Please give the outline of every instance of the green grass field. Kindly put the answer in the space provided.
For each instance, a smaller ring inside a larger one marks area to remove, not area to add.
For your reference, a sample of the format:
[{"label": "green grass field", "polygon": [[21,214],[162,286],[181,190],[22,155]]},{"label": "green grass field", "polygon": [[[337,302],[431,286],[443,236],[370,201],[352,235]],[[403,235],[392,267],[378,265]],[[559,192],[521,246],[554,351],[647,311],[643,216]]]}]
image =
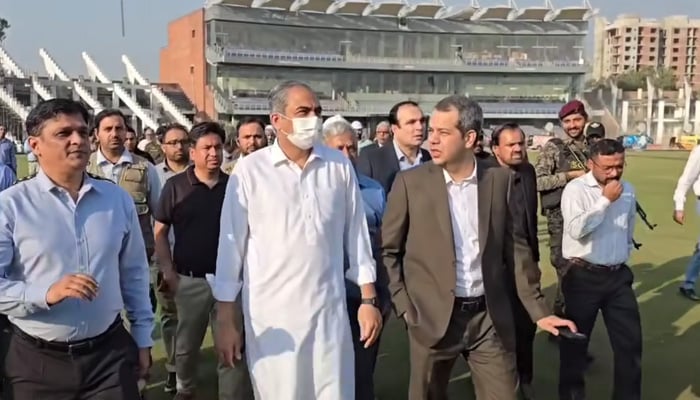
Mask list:
[{"label": "green grass field", "polygon": [[[641,310],[644,335],[643,369],[644,377],[644,400],[681,400],[700,399],[700,350],[700,307],[680,297],[677,288],[700,231],[692,197],[687,203],[687,224],[681,227],[672,222],[672,193],[687,156],[686,152],[629,153],[625,178],[635,184],[639,201],[644,207],[652,221],[660,224],[656,230],[650,231],[638,220],[636,237],[644,246],[634,253],[630,264],[636,276],[635,286]],[[382,335],[382,345],[376,372],[376,396],[382,400],[406,400],[409,368],[407,338],[401,325],[393,318]],[[612,376],[612,356],[602,319],[599,320],[590,345],[596,360],[587,373],[588,398],[596,400],[610,399]],[[540,332],[535,341],[535,387],[540,399],[555,400],[558,375],[558,348],[552,344]],[[215,358],[211,346],[211,341],[208,337],[203,347],[200,374],[200,399],[216,400]],[[470,400],[474,399],[465,363],[459,361],[450,388],[452,398]],[[164,375],[162,347],[160,341],[154,351],[155,365],[150,400],[165,400],[171,397],[162,392],[162,382]],[[551,298],[555,277],[548,260],[546,227],[540,224],[542,257],[543,285]]]}]

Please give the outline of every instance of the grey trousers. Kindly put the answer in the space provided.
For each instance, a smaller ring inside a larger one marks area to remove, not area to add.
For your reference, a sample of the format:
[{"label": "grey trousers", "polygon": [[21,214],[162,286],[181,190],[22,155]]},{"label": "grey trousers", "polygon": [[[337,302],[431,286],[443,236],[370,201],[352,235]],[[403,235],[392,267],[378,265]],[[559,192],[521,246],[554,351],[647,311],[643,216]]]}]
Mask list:
[{"label": "grey trousers", "polygon": [[163,287],[163,282],[162,275],[156,262],[151,267],[151,282],[160,310],[160,323],[161,335],[166,353],[166,360],[165,367],[168,373],[175,373],[175,351],[176,331],[178,322],[176,305],[173,296],[166,292]]},{"label": "grey trousers", "polygon": [[[200,350],[209,324],[215,330],[216,311],[215,302],[211,289],[206,279],[180,275],[180,281],[175,297],[175,301],[178,312],[178,320],[176,334],[176,349],[175,354],[178,392],[185,393],[194,393],[196,386],[196,381]],[[219,400],[250,400],[254,399],[248,368],[244,358],[235,368],[225,367],[219,363],[217,368]],[[237,327],[242,330],[242,321],[235,321]]]}]

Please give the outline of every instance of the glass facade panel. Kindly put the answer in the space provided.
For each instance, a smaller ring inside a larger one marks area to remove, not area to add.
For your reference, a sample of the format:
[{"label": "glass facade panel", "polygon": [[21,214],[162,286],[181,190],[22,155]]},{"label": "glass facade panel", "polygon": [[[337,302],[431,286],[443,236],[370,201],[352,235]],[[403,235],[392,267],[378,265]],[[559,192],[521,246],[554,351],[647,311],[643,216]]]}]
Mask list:
[{"label": "glass facade panel", "polygon": [[[521,35],[428,33],[344,30],[328,28],[269,25],[229,21],[209,21],[208,25],[213,24],[214,34],[207,35],[208,43],[228,48],[273,51],[295,52],[311,54],[324,54],[400,58],[426,58],[453,59],[460,45],[464,59],[497,60],[562,61],[577,61],[581,56],[584,37],[579,35],[547,35],[527,34]],[[349,54],[344,54],[346,47]]]},{"label": "glass facade panel", "polygon": [[525,98],[540,98],[563,99],[573,95],[577,90],[581,77],[576,75],[508,74],[481,74],[385,71],[346,70],[257,66],[219,65],[212,73],[217,73],[214,83],[223,92],[238,96],[254,96],[263,95],[277,84],[283,81],[293,79],[308,83],[318,92],[321,98],[331,98],[345,94],[392,94],[411,95],[434,94],[438,95],[467,94],[474,97]]}]

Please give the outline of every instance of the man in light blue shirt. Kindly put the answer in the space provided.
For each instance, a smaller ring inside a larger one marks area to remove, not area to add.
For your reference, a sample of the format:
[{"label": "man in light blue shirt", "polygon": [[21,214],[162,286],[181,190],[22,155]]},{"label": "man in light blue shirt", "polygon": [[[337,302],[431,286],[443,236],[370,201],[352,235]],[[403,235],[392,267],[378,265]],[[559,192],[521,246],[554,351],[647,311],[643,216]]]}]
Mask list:
[{"label": "man in light blue shirt", "polygon": [[11,168],[5,165],[0,164],[0,192],[8,188],[14,184],[16,180],[16,177],[14,173]]},{"label": "man in light blue shirt", "polygon": [[[26,124],[32,150],[38,155],[39,171],[35,177],[22,181],[0,194],[0,312],[9,316],[12,332],[5,364],[7,382],[14,399],[109,399],[132,400],[139,398],[138,379],[146,377],[151,363],[150,352],[154,319],[149,300],[149,273],[144,244],[133,200],[125,191],[107,180],[94,178],[85,172],[90,152],[87,125],[88,113],[80,103],[65,99],[53,99],[39,104],[29,114]],[[126,330],[120,316],[124,308],[131,326],[131,336]]]},{"label": "man in light blue shirt", "polygon": [[17,170],[16,151],[15,144],[13,141],[6,137],[6,128],[0,124],[0,164],[4,164],[11,168],[16,175]]}]

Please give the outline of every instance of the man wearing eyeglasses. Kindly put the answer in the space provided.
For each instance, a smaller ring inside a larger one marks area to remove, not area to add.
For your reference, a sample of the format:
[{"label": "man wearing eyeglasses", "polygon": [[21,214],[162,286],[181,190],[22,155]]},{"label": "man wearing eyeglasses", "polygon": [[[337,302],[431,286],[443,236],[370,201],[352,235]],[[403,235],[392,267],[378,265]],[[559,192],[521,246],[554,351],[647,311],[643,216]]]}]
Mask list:
[{"label": "man wearing eyeglasses", "polygon": [[[165,366],[168,374],[164,388],[165,393],[174,393],[176,389],[176,376],[175,361],[176,331],[178,322],[176,306],[172,295],[164,281],[157,260],[151,268],[151,281],[155,289],[155,295],[157,302],[160,306],[160,328],[167,357]],[[168,179],[186,170],[190,164],[189,155],[190,142],[187,128],[179,124],[170,124],[159,127],[158,136],[162,137],[161,147],[164,158],[162,162],[155,166],[160,179],[163,186]],[[174,243],[174,236],[171,230],[170,235],[170,243]]]}]

